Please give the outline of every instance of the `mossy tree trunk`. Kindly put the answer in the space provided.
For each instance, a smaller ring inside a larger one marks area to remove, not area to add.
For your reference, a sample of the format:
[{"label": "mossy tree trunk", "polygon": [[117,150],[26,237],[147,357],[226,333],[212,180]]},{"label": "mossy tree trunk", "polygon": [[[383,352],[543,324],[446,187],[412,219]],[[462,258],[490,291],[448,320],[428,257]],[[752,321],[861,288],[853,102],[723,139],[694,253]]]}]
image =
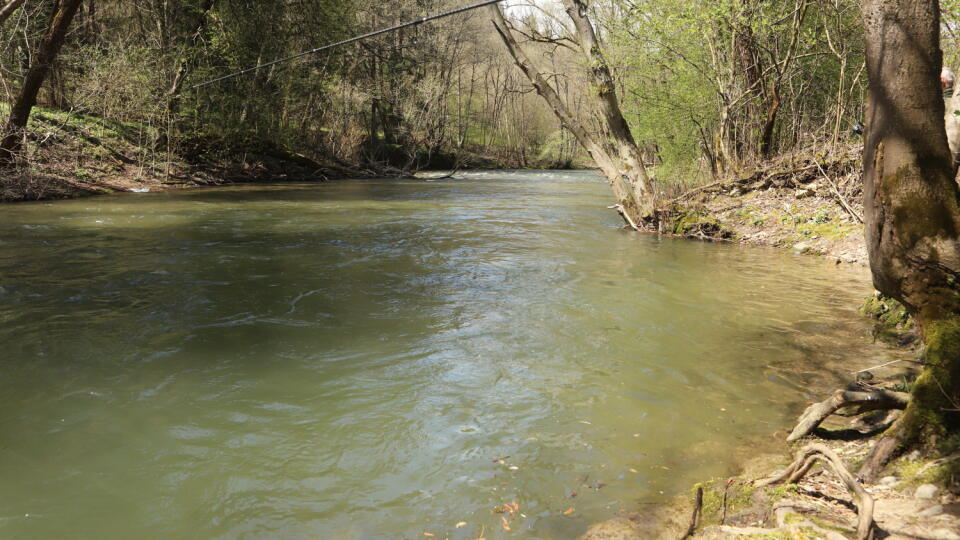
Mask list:
[{"label": "mossy tree trunk", "polygon": [[960,285],[960,192],[954,178],[943,120],[944,106],[938,81],[941,64],[939,6],[938,0],[864,0],[863,5],[869,85],[866,115],[867,130],[864,153],[865,213],[867,243],[874,284],[879,291],[902,302],[915,317],[925,344],[926,366],[914,389],[914,398],[903,417],[877,446],[891,450],[898,446],[930,443],[960,426]]},{"label": "mossy tree trunk", "polygon": [[49,26],[33,62],[26,74],[17,99],[11,106],[9,118],[0,145],[0,165],[8,165],[14,162],[22,147],[24,132],[31,112],[36,103],[37,95],[47,76],[66,38],[67,31],[83,0],[62,0],[57,3]]}]

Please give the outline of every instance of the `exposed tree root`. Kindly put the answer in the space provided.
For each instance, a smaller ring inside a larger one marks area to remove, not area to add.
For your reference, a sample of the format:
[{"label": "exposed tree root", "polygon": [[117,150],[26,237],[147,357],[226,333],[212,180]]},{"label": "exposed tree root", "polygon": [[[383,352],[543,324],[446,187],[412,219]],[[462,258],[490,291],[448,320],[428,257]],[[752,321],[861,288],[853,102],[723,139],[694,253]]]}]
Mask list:
[{"label": "exposed tree root", "polygon": [[874,528],[873,513],[874,501],[848,470],[838,455],[829,448],[821,444],[810,444],[798,453],[797,458],[787,469],[769,478],[757,482],[755,487],[763,487],[784,482],[791,483],[797,483],[805,476],[818,461],[826,462],[845,485],[857,505],[859,519],[857,529],[857,540],[870,540],[873,536]]},{"label": "exposed tree root", "polygon": [[840,533],[822,528],[809,520],[797,521],[790,521],[791,516],[816,513],[816,509],[812,507],[806,506],[796,501],[784,500],[776,504],[773,509],[777,524],[779,529],[788,532],[797,531],[802,529],[811,530],[817,533],[819,538],[824,538],[828,540],[846,540],[846,537]]},{"label": "exposed tree root", "polygon": [[910,399],[909,394],[882,390],[866,392],[839,390],[826,400],[808,407],[801,416],[797,425],[787,439],[788,442],[793,442],[810,434],[828,417],[840,409],[850,407],[858,407],[858,414],[864,412],[875,410],[894,409],[905,409]]}]

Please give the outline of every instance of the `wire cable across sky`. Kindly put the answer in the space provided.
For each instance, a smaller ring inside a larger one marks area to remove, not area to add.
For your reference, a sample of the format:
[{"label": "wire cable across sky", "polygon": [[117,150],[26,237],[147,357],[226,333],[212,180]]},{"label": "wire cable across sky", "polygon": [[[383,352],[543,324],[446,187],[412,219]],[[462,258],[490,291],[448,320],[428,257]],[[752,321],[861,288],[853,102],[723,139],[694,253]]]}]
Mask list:
[{"label": "wire cable across sky", "polygon": [[340,41],[268,62],[232,73],[191,86],[191,90],[214,84],[226,80],[244,75],[271,66],[341,46],[405,28],[419,25],[428,22],[473,10],[478,8],[503,2],[505,0],[484,0],[484,1],[452,10],[446,11],[390,27],[378,30]]}]

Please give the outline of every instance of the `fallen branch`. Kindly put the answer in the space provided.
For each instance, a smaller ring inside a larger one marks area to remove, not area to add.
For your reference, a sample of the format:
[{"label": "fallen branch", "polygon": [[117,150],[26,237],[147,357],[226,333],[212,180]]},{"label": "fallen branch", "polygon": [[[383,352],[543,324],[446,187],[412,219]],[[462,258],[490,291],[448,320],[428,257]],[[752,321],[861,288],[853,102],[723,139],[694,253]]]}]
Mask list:
[{"label": "fallen branch", "polygon": [[722,513],[721,518],[719,524],[724,525],[726,520],[727,514],[727,506],[728,490],[730,486],[733,482],[735,478],[729,478],[725,485],[722,500]]},{"label": "fallen branch", "polygon": [[460,172],[460,168],[457,167],[447,174],[442,176],[436,177],[425,177],[422,179],[431,181],[447,179],[453,179],[458,172]]},{"label": "fallen branch", "polygon": [[850,373],[856,375],[862,373],[869,372],[881,368],[886,367],[899,362],[905,361],[905,359],[897,359],[883,364],[856,371]]},{"label": "fallen branch", "polygon": [[685,533],[680,540],[684,540],[694,534],[703,502],[703,488],[698,486],[697,490],[694,508],[690,523]]},{"label": "fallen branch", "polygon": [[640,229],[636,224],[630,217],[626,212],[624,208],[621,204],[616,204],[607,208],[616,209],[622,217],[629,225],[634,231],[639,231]]},{"label": "fallen branch", "polygon": [[840,390],[835,393],[828,399],[807,408],[798,421],[797,425],[788,437],[786,442],[793,442],[808,435],[815,429],[828,417],[839,409],[859,405],[861,413],[870,410],[895,409],[905,409],[910,399],[910,395],[905,393],[882,390],[867,392],[844,391]]},{"label": "fallen branch", "polygon": [[[851,441],[868,439],[884,432],[892,426],[899,416],[890,416],[889,420],[867,428],[856,428],[858,427],[834,430],[829,430],[822,428],[818,428],[814,432],[817,438],[825,440],[840,441]],[[899,414],[902,411],[891,411]]]},{"label": "fallen branch", "polygon": [[715,187],[721,186],[728,181],[719,181],[710,184],[698,187],[688,191],[673,199],[667,202],[668,207],[672,203],[678,202],[687,198],[702,191]]},{"label": "fallen branch", "polygon": [[817,461],[827,462],[844,484],[856,503],[858,510],[858,517],[857,536],[858,540],[869,540],[872,536],[874,526],[873,515],[874,502],[872,498],[851,474],[838,455],[829,448],[821,444],[810,444],[799,452],[795,461],[786,469],[770,478],[758,482],[755,487],[764,487],[785,482],[790,483],[797,483],[805,476]]},{"label": "fallen branch", "polygon": [[840,192],[836,185],[823,168],[818,161],[814,159],[814,162],[822,175],[826,180],[830,186],[834,194],[843,208],[860,223],[863,224],[864,220],[848,203]]}]

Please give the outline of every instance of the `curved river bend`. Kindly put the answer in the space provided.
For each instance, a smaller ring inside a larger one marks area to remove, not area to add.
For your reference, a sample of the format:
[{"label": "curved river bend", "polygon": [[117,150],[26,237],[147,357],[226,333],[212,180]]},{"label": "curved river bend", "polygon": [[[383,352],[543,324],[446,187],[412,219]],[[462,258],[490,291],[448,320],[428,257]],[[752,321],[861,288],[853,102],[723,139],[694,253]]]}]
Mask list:
[{"label": "curved river bend", "polygon": [[[696,480],[726,474],[746,441],[762,440],[789,425],[810,393],[854,368],[882,363],[891,353],[874,344],[855,308],[870,291],[865,270],[773,250],[662,239],[620,231],[604,182],[592,173],[486,172],[444,181],[362,181],[307,185],[249,186],[5,206],[0,224],[0,537],[25,539],[314,538],[476,538],[482,527],[487,538],[573,538],[594,521],[666,499]],[[517,502],[517,513],[493,513],[497,506]]]}]

